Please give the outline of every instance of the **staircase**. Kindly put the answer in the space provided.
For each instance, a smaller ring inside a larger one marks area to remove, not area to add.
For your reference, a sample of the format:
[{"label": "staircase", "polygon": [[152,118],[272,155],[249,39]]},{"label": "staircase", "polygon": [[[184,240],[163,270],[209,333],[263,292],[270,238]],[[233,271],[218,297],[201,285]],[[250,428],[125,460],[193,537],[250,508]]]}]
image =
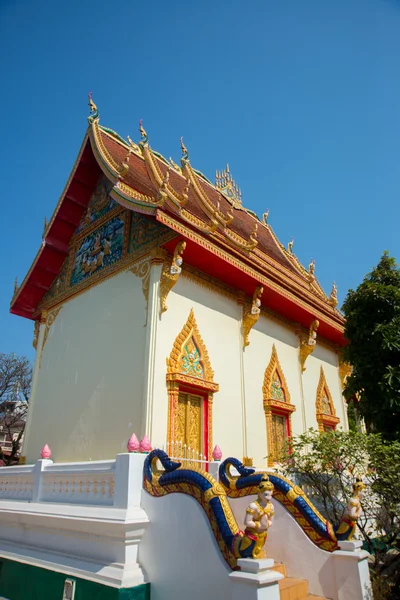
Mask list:
[{"label": "staircase", "polygon": [[284,575],[284,579],[279,581],[280,595],[280,600],[326,600],[328,599],[318,596],[308,594],[308,582],[305,580],[287,577],[285,564],[281,563],[275,563],[273,569],[274,571],[278,571]]}]

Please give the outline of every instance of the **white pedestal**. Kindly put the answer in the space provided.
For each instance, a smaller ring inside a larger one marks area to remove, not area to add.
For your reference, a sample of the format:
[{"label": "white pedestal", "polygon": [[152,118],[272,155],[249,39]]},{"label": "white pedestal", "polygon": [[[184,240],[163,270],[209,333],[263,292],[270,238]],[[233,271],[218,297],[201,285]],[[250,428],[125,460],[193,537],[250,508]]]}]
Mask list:
[{"label": "white pedestal", "polygon": [[361,550],[362,542],[358,541],[339,541],[338,543],[340,550],[334,551],[336,581],[337,593],[337,600],[369,600],[372,596],[367,557],[369,556],[368,552]]},{"label": "white pedestal", "polygon": [[234,571],[229,576],[232,583],[232,600],[280,600],[280,595],[278,581],[284,577],[281,573],[272,570],[274,563],[274,559],[263,559],[259,560],[253,559],[238,559],[238,565],[241,571]]}]

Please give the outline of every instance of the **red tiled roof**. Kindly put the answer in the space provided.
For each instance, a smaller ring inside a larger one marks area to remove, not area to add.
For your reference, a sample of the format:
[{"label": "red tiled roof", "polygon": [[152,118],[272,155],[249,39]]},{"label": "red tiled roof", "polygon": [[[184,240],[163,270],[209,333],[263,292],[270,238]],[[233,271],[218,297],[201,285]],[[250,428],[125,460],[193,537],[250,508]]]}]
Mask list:
[{"label": "red tiled roof", "polygon": [[[124,182],[132,188],[144,194],[156,197],[158,192],[153,184],[144,159],[132,153],[129,163],[129,172],[123,177]],[[258,242],[257,249],[269,256],[294,273],[299,273],[292,262],[280,249],[274,239],[269,229],[258,222],[257,238]],[[234,218],[229,227],[247,241],[253,231],[256,219],[244,210],[234,209]],[[198,183],[209,199],[216,206],[218,202],[221,210],[225,215],[232,205],[221,192],[206,182],[201,177],[197,176]],[[107,150],[117,163],[122,164],[127,154],[126,147],[106,134],[102,132],[102,140]],[[192,189],[189,188],[189,196],[185,209],[193,215],[208,224],[209,220],[203,209],[199,204]],[[186,184],[185,178],[171,168],[169,182],[174,190],[180,195],[184,191]],[[161,160],[155,157],[163,176],[168,170],[168,166]],[[171,207],[170,211],[178,214],[178,211]]]}]

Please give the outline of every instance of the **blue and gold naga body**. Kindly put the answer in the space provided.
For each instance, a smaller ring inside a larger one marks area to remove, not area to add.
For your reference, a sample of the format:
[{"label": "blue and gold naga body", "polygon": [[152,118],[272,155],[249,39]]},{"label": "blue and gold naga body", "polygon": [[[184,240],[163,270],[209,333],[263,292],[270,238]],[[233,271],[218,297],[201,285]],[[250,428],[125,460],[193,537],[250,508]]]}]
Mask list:
[{"label": "blue and gold naga body", "polygon": [[[266,539],[266,530],[258,531],[255,521],[259,520],[262,508],[259,509],[252,527],[246,527],[245,532],[239,528],[227,498],[236,498],[259,494],[264,481],[268,480],[274,487],[273,498],[279,502],[289,511],[311,541],[323,550],[332,552],[338,548],[337,539],[349,539],[351,531],[343,531],[343,524],[339,525],[340,536],[337,537],[331,523],[324,518],[307,498],[301,488],[279,474],[273,473],[258,472],[246,467],[236,458],[228,458],[222,462],[219,469],[219,483],[208,473],[200,469],[182,467],[181,463],[172,461],[163,450],[153,450],[145,459],[143,484],[146,491],[153,496],[159,497],[171,493],[184,493],[196,499],[206,513],[219,548],[231,569],[236,569],[238,558],[258,557]],[[163,470],[157,469],[157,461],[161,462]],[[232,467],[238,472],[236,476],[231,474]],[[272,511],[266,507],[264,515]]]}]

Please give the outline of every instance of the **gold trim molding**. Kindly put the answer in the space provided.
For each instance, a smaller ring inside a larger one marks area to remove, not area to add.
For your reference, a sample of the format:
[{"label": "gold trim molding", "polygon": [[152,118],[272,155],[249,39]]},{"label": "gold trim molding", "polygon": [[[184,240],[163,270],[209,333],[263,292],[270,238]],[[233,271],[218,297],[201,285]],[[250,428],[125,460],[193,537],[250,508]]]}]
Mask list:
[{"label": "gold trim molding", "polygon": [[161,313],[165,312],[167,308],[166,300],[168,295],[177,282],[182,271],[183,260],[182,255],[186,247],[186,242],[182,239],[176,246],[171,262],[165,262],[162,271],[160,281],[160,305]]},{"label": "gold trim molding", "polygon": [[[213,444],[213,394],[219,390],[219,385],[214,382],[214,373],[210,361],[207,348],[199,332],[193,309],[191,309],[189,316],[184,326],[174,342],[170,356],[166,359],[167,367],[166,377],[168,393],[168,428],[167,435],[168,443],[176,441],[177,429],[177,425],[175,418],[177,412],[179,391],[181,386],[184,386],[202,390],[207,398],[208,422],[207,420],[208,434],[208,439],[207,448],[209,460],[212,454]],[[184,350],[184,346],[190,338],[193,338],[200,355],[200,360],[203,367],[204,378],[192,377],[180,372],[180,360]]]},{"label": "gold trim molding", "polygon": [[[266,421],[268,456],[268,466],[274,466],[273,449],[273,423],[272,414],[278,414],[285,416],[288,420],[289,437],[292,430],[291,423],[291,415],[296,409],[295,405],[290,403],[290,395],[285,376],[281,367],[275,344],[272,348],[271,358],[265,372],[262,390],[263,394],[263,404]],[[279,401],[273,398],[272,399],[271,388],[275,371],[279,378],[284,395],[286,401]]]},{"label": "gold trim molding", "polygon": [[[324,426],[332,427],[334,430],[340,419],[336,416],[336,412],[331,393],[327,384],[323,368],[321,365],[320,374],[316,395],[316,417],[319,431],[324,432]],[[330,406],[331,414],[327,414],[323,413],[322,400],[324,396],[324,391]]]},{"label": "gold trim molding", "polygon": [[317,330],[319,326],[319,322],[316,318],[311,324],[309,330],[308,338],[304,338],[300,333],[300,351],[299,353],[301,368],[302,373],[306,370],[305,363],[307,359],[314,351],[316,346],[317,334]]},{"label": "gold trim molding", "polygon": [[250,344],[249,339],[249,335],[251,330],[257,322],[260,315],[261,299],[264,289],[260,284],[256,288],[253,294],[252,303],[250,308],[245,311],[245,309],[242,311],[244,312],[243,319],[243,328],[244,348]]}]

